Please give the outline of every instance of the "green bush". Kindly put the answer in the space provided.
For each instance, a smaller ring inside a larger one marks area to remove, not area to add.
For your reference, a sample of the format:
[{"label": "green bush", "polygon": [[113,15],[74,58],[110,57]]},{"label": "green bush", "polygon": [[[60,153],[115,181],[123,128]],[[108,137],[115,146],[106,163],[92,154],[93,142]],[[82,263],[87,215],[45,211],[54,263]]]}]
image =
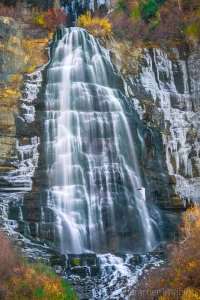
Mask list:
[{"label": "green bush", "polygon": [[198,42],[200,35],[200,24],[198,23],[193,23],[189,25],[185,28],[184,33],[185,36],[187,41],[193,45],[194,46],[195,46],[199,43]]},{"label": "green bush", "polygon": [[197,23],[193,23],[189,25],[185,28],[184,33],[186,36],[192,36],[198,38],[200,31],[199,27]]},{"label": "green bush", "polygon": [[125,0],[120,0],[118,3],[118,9],[120,10],[124,10],[125,11],[127,9],[126,2]]},{"label": "green bush", "polygon": [[141,15],[142,19],[148,22],[151,18],[155,17],[156,14],[158,10],[158,5],[155,1],[151,0],[148,0],[147,3],[141,3],[140,6]]},{"label": "green bush", "polygon": [[132,19],[136,21],[140,19],[140,13],[139,6],[135,6],[137,7],[134,7],[131,13],[131,15]]}]

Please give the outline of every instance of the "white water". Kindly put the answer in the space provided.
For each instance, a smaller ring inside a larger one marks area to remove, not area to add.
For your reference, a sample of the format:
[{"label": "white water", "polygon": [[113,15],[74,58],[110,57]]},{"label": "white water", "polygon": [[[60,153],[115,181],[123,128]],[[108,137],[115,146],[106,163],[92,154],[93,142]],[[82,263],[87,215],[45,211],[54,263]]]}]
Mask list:
[{"label": "white water", "polygon": [[[97,251],[106,251],[108,247],[114,247],[113,250],[135,251],[133,250],[149,251],[156,247],[157,243],[154,231],[156,225],[149,215],[145,200],[145,190],[142,185],[131,129],[124,111],[126,99],[117,88],[117,77],[109,58],[108,52],[101,47],[95,39],[84,30],[79,28],[70,28],[58,33],[54,46],[51,62],[48,69],[46,91],[45,96],[46,114],[45,126],[48,170],[49,186],[49,200],[48,206],[53,209],[57,216],[55,225],[55,229],[60,237],[60,247],[63,253],[82,253],[90,250]],[[139,237],[131,237],[135,231]]]},{"label": "white water", "polygon": [[126,257],[121,257],[110,254],[106,254],[104,255],[98,255],[101,267],[101,279],[99,284],[93,291],[93,296],[91,300],[112,300],[118,300],[123,299],[125,300],[136,299],[136,290],[134,290],[139,278],[143,275],[147,266],[155,268],[163,264],[164,260],[159,257],[148,257],[148,255],[140,255],[139,260],[134,266],[131,261],[135,257],[131,255],[126,255]]}]

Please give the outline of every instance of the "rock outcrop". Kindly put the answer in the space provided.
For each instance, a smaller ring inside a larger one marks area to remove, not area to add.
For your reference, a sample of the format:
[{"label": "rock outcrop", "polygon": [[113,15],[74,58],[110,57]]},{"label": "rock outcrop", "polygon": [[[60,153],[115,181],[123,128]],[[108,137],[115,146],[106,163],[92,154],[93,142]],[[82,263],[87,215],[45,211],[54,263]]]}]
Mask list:
[{"label": "rock outcrop", "polygon": [[18,138],[18,145],[25,142],[28,139],[32,137],[23,134],[16,131],[16,121],[19,117],[21,106],[22,91],[26,74],[34,71],[38,67],[48,61],[48,54],[47,52],[48,42],[50,38],[49,33],[45,30],[33,27],[32,25],[21,22],[17,22],[11,18],[0,17],[0,55],[1,59],[0,72],[0,84],[1,88],[0,97],[0,130],[1,134],[0,139],[0,167],[1,171],[0,188],[5,189],[7,172],[15,168],[13,161],[18,155],[16,148],[16,138]]},{"label": "rock outcrop", "polygon": [[165,209],[181,209],[192,203],[196,203],[199,199],[200,185],[199,144],[200,139],[199,116],[199,102],[200,98],[199,89],[200,59],[200,51],[196,49],[190,52],[186,44],[178,48],[163,50],[159,48],[152,48],[141,50],[127,43],[123,47],[113,40],[110,46],[114,63],[122,75],[126,92],[144,124],[145,137],[145,142],[143,154],[143,159],[145,163],[145,172],[150,192],[150,198],[161,207]]}]

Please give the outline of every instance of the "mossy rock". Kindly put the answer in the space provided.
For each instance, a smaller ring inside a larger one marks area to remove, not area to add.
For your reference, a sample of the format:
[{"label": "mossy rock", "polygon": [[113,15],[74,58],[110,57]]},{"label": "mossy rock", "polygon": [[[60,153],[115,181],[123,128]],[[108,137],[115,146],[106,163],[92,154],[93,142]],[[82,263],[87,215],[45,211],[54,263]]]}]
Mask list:
[{"label": "mossy rock", "polygon": [[81,262],[80,258],[73,258],[71,261],[72,265],[75,266],[80,266]]}]

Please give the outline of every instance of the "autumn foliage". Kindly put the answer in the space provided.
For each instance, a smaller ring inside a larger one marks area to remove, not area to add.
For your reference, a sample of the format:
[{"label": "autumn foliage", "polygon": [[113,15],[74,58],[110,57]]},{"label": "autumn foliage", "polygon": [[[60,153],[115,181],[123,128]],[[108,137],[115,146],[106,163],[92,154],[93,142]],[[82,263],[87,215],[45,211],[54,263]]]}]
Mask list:
[{"label": "autumn foliage", "polygon": [[66,23],[67,17],[65,13],[60,9],[52,8],[45,11],[44,10],[32,7],[23,8],[22,6],[15,7],[13,6],[3,5],[5,4],[0,3],[0,16],[13,18],[16,20],[20,20],[26,23],[32,24],[38,27],[41,27],[46,29],[50,31],[55,31],[56,27]]},{"label": "autumn foliage", "polygon": [[33,24],[41,26],[49,30],[53,31],[57,28],[56,27],[66,22],[66,16],[61,9],[58,9],[52,8],[47,11],[36,11],[32,19],[32,22]]},{"label": "autumn foliage", "polygon": [[3,300],[25,300],[29,299],[34,300],[38,299],[47,300],[76,300],[76,297],[67,283],[63,281],[56,275],[46,266],[39,264],[30,265],[25,262],[20,255],[14,248],[13,244],[0,232],[0,299]]},{"label": "autumn foliage", "polygon": [[[142,299],[146,299],[147,293],[148,290],[148,299],[169,300],[182,300],[193,299],[200,300],[200,208],[194,207],[190,209],[183,215],[182,220],[183,224],[180,230],[180,240],[170,248],[169,260],[169,264],[164,268],[155,269],[149,272],[140,282],[137,288],[138,293],[137,300]],[[140,296],[139,290],[147,291]]]},{"label": "autumn foliage", "polygon": [[115,8],[113,12],[109,14],[109,19],[113,26],[113,31],[116,37],[121,38],[125,38],[136,43],[142,41],[147,42],[151,42],[166,46],[173,46],[183,41],[187,41],[191,45],[195,47],[200,39],[200,4],[198,0],[142,0],[120,0],[115,4]]},{"label": "autumn foliage", "polygon": [[80,15],[77,22],[77,26],[83,28],[85,28],[91,34],[95,36],[97,36],[104,37],[112,34],[112,26],[110,22],[106,19],[105,18],[101,19],[97,17],[92,17],[91,12],[89,11],[87,11],[85,15]]}]

